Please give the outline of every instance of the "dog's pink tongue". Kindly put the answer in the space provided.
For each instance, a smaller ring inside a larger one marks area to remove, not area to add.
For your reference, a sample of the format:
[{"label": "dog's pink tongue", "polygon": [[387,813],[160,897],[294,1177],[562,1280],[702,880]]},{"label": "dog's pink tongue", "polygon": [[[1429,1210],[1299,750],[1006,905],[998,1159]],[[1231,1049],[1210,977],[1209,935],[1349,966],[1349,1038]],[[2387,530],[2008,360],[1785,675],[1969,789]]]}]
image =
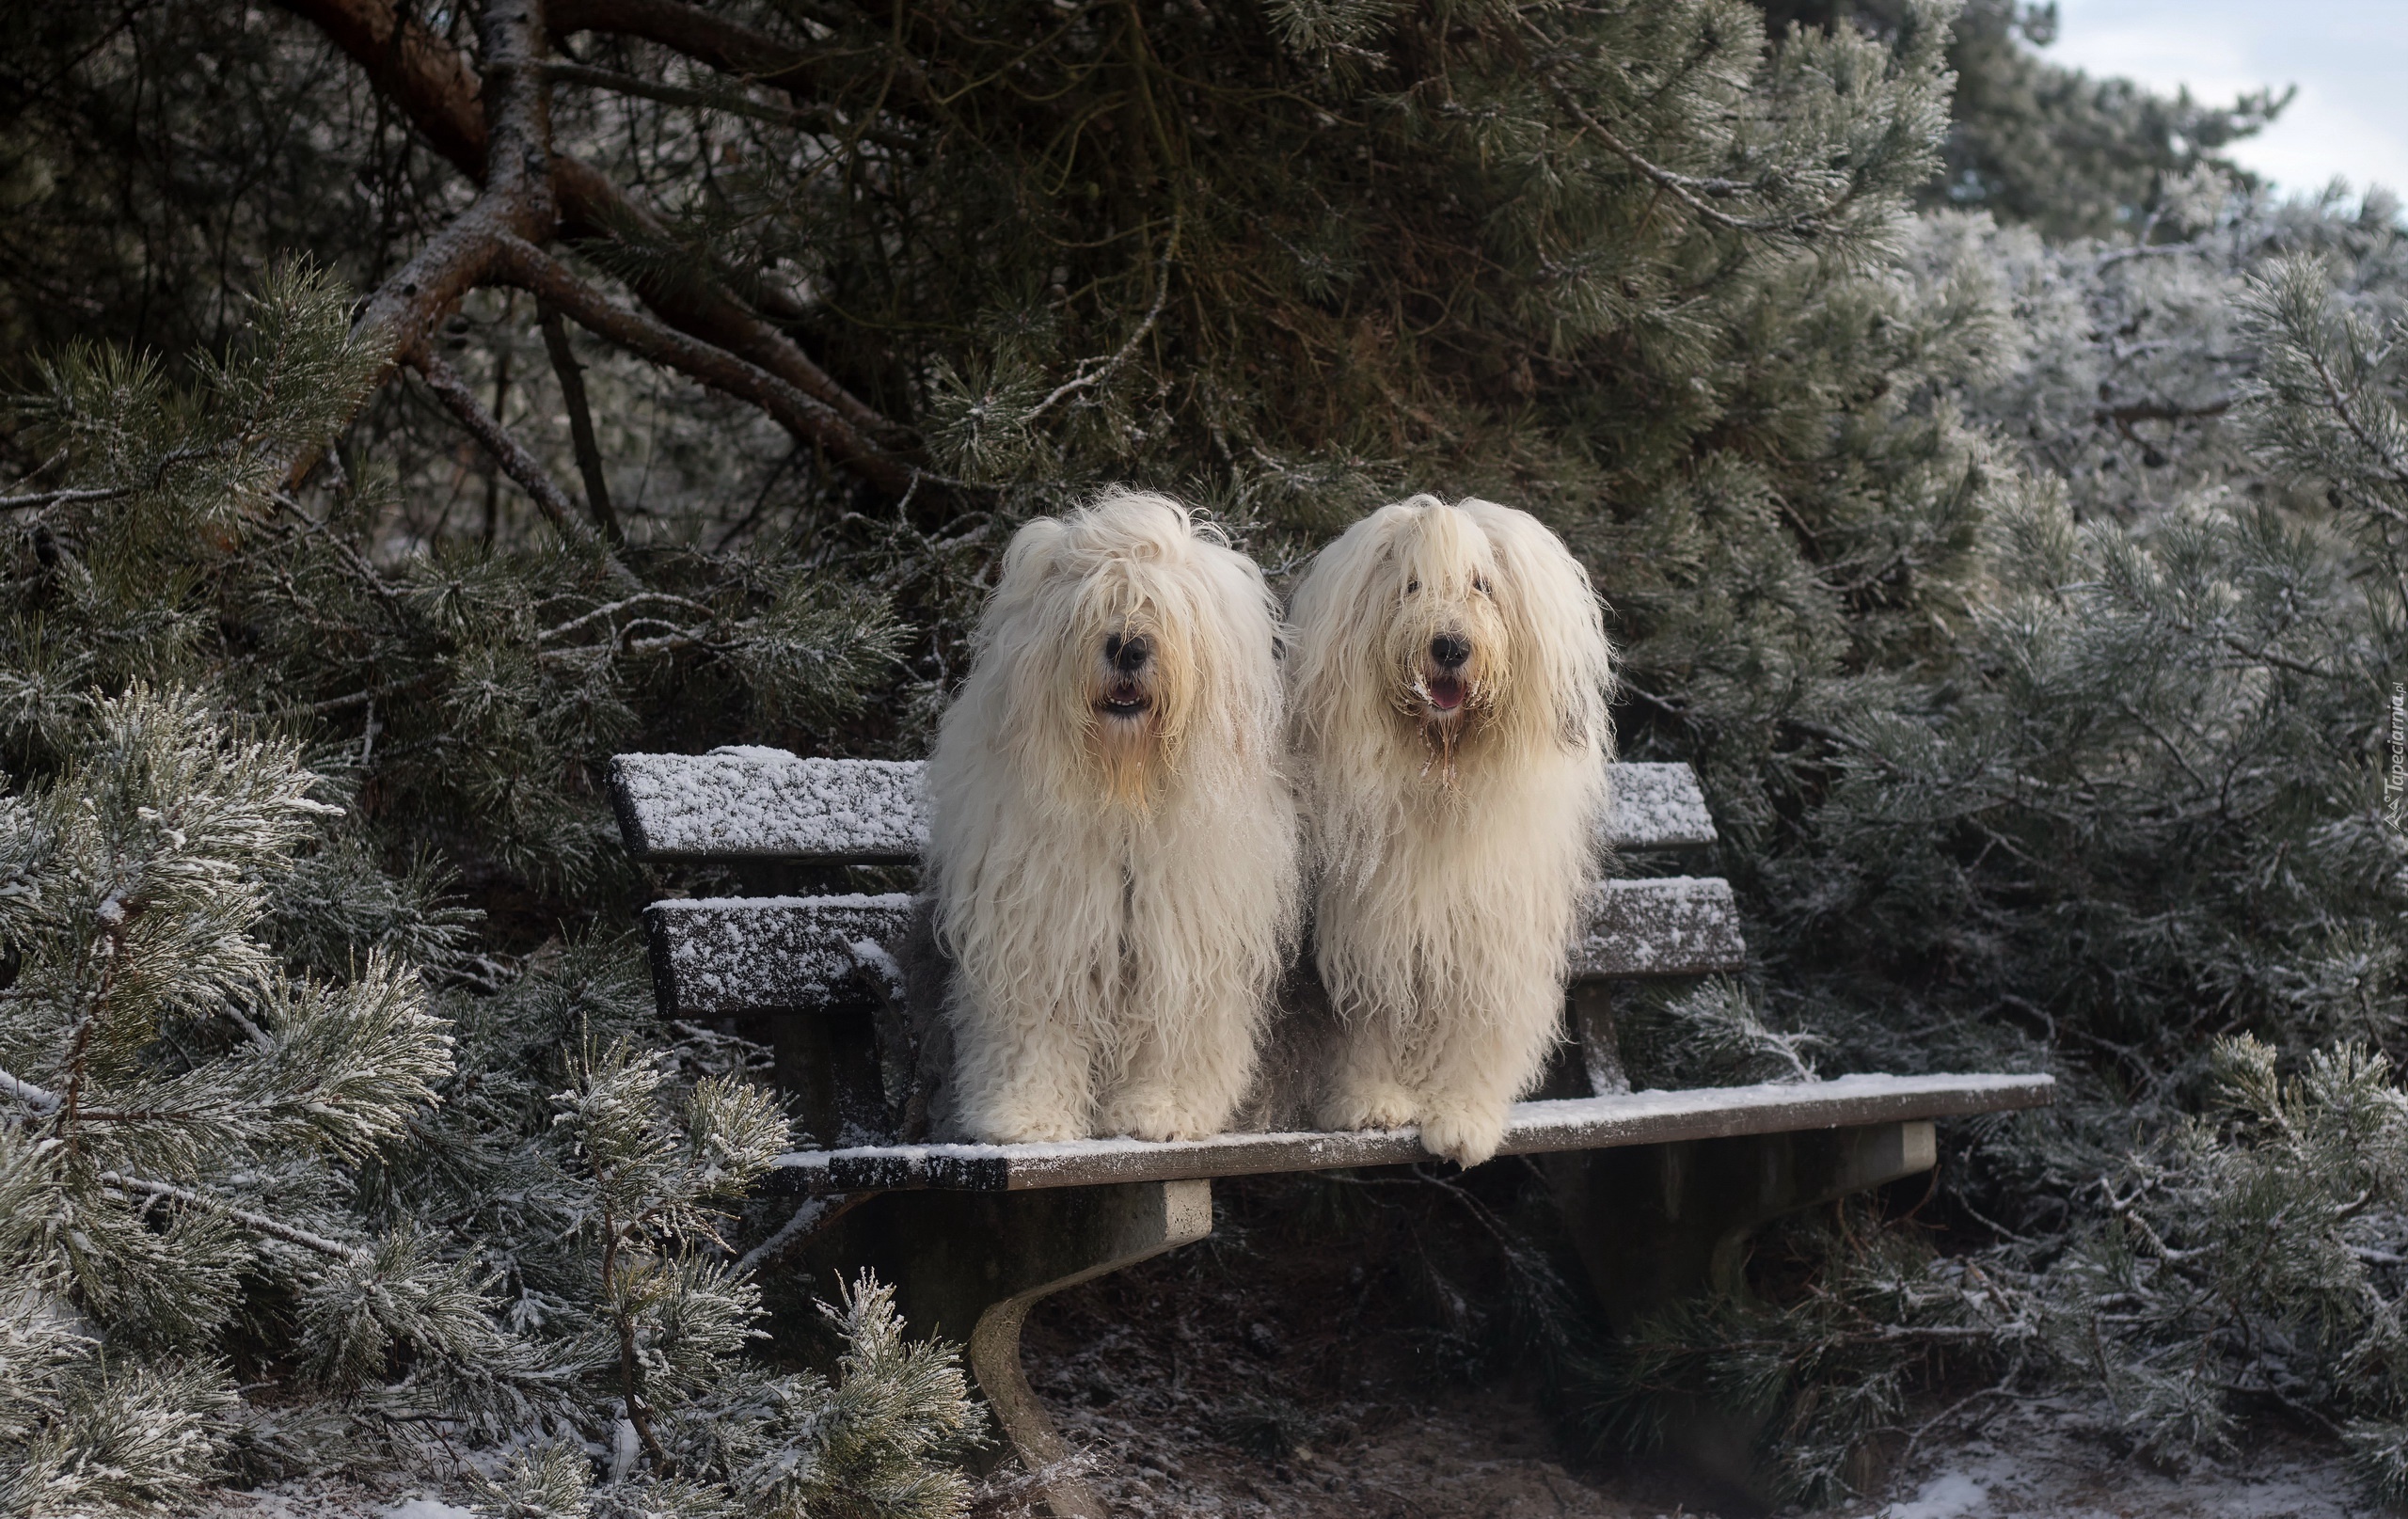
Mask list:
[{"label": "dog's pink tongue", "polygon": [[1451,711],[1461,705],[1464,699],[1464,688],[1461,681],[1452,677],[1440,677],[1429,682],[1427,688],[1430,704],[1440,711]]}]

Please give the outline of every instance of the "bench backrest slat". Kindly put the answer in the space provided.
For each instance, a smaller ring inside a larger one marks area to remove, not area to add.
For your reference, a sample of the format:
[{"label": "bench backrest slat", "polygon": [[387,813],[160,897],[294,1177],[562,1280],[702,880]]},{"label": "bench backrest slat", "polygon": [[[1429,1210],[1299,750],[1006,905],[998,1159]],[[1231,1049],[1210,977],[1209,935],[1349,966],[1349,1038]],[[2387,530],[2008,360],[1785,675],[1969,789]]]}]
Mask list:
[{"label": "bench backrest slat", "polygon": [[[810,1013],[860,1001],[863,993],[854,973],[863,957],[853,945],[893,946],[904,939],[913,905],[910,895],[703,898],[657,901],[645,910],[664,1014],[686,1018],[732,1016],[771,1010]],[[1695,975],[1736,970],[1746,962],[1738,911],[1727,882],[1715,878],[1671,878],[1602,882],[1571,969],[1575,980]]]},{"label": "bench backrest slat", "polygon": [[[611,775],[614,802],[631,854],[645,860],[785,859],[883,863],[914,862],[927,839],[921,763],[800,757],[783,750],[745,746],[718,749],[703,755],[626,754],[615,757]],[[1684,764],[1624,764],[1614,767],[1614,803],[1605,830],[1606,842],[1621,849],[1698,847],[1716,841],[1712,819],[1693,771]]]},{"label": "bench backrest slat", "polygon": [[645,907],[657,989],[666,1016],[688,1018],[732,1016],[768,1010],[809,1012],[860,1000],[857,943],[889,947],[903,941],[913,908],[911,895],[894,894],[814,897],[670,899]]}]

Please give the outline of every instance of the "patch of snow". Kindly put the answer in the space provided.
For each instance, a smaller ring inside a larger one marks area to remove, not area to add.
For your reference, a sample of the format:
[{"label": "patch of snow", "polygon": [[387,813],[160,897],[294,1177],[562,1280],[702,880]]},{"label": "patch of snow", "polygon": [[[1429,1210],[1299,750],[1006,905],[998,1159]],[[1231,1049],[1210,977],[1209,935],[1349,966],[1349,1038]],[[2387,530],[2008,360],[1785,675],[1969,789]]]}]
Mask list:
[{"label": "patch of snow", "polygon": [[1949,1472],[1926,1481],[1913,1499],[1894,1501],[1882,1510],[1877,1519],[1966,1519],[1988,1497],[1988,1486],[1958,1473]]},{"label": "patch of snow", "polygon": [[479,1519],[473,1511],[430,1498],[413,1497],[403,1501],[387,1512],[382,1519]]},{"label": "patch of snow", "polygon": [[2337,1448],[2266,1426],[2257,1430],[2239,1454],[2226,1460],[2197,1459],[2177,1471],[2154,1467],[2128,1451],[2114,1434],[2112,1415],[2076,1396],[2020,1401],[1981,1421],[1978,1437],[1938,1441],[1893,1490],[1912,1488],[1914,1497],[1844,1506],[1832,1519],[2357,1519],[2382,1512],[2351,1477]]}]

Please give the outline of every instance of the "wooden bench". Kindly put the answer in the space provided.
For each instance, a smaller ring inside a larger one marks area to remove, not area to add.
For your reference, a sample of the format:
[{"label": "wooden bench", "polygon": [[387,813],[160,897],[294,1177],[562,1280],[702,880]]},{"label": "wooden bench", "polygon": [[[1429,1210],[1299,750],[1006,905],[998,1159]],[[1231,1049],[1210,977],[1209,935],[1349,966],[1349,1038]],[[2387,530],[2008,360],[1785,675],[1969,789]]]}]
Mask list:
[{"label": "wooden bench", "polygon": [[[864,866],[900,887],[927,839],[918,764],[800,758],[775,749],[728,748],[699,756],[628,753],[613,764],[612,793],[627,847],[639,861],[729,878],[749,895],[663,898],[643,909],[661,1012],[670,1019],[757,1021],[776,1053],[777,1079],[816,1146],[780,1158],[777,1181],[808,1198],[798,1223],[833,1219],[817,1258],[871,1267],[891,1283],[914,1327],[958,1339],[1014,1454],[1041,1472],[1069,1453],[1022,1376],[1018,1341],[1029,1307],[1046,1295],[1210,1234],[1212,1178],[1425,1162],[1416,1131],[1238,1132],[1171,1144],[1121,1139],[1004,1146],[928,1142],[925,1104],[931,987],[909,945],[926,931],[908,891],[836,892]],[[1515,1105],[1500,1154],[1539,1156],[1610,1321],[1623,1329],[1684,1293],[1737,1290],[1746,1236],[1771,1217],[1928,1170],[1936,1163],[1935,1118],[2045,1105],[2052,1082],[2043,1075],[1845,1076],[1834,1080],[1669,1092],[1629,1090],[1615,1040],[1610,1000],[1615,983],[1735,971],[1746,959],[1734,896],[1722,879],[1676,874],[1605,881],[1574,959],[1566,1051],[1542,1099]],[[1687,766],[1620,764],[1605,836],[1618,857],[1676,862],[1716,841],[1710,813]],[[1091,1492],[1065,1479],[1046,1489],[1056,1515],[1101,1515]]]}]

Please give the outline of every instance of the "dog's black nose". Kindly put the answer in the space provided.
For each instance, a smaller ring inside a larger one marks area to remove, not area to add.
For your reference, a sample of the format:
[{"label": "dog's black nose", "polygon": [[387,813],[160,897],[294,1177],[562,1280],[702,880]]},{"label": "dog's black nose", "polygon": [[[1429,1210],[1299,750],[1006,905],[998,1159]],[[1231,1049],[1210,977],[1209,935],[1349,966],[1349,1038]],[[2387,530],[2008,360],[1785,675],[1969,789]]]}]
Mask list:
[{"label": "dog's black nose", "polygon": [[1124,640],[1119,635],[1111,635],[1105,640],[1104,651],[1107,658],[1117,672],[1132,674],[1142,668],[1150,656],[1150,640],[1143,635]]},{"label": "dog's black nose", "polygon": [[1467,640],[1452,634],[1444,634],[1433,639],[1430,647],[1432,659],[1442,668],[1451,670],[1462,666],[1471,657],[1472,647]]}]

